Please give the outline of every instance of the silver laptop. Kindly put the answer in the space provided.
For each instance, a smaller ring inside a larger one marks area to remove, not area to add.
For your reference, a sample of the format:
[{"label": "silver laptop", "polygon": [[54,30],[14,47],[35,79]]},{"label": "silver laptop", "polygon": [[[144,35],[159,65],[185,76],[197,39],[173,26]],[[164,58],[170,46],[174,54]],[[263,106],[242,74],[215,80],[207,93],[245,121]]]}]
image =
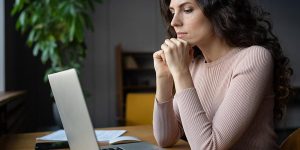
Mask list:
[{"label": "silver laptop", "polygon": [[[74,68],[68,70],[48,75],[48,77],[50,84],[59,112],[68,141],[71,150],[99,150],[100,148],[97,143],[95,134],[94,129],[91,122],[89,114],[78,78],[77,74]],[[108,147],[101,148],[102,150],[105,149],[114,150],[112,149],[125,150],[156,150],[161,149],[154,145],[144,142],[135,143],[116,145],[112,145]]]}]

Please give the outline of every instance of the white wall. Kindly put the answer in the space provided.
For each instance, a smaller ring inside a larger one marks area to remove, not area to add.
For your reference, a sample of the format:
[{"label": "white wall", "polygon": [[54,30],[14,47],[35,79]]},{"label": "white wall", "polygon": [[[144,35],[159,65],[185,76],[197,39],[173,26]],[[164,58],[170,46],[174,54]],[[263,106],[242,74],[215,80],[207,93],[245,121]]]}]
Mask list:
[{"label": "white wall", "polygon": [[5,40],[4,36],[5,36],[4,28],[5,22],[4,24],[5,20],[5,16],[4,18],[5,13],[4,8],[5,4],[4,6],[4,0],[2,1],[0,1],[0,91],[4,91],[5,89],[5,76],[4,69],[5,59],[4,55],[5,55],[4,51],[5,47]]}]

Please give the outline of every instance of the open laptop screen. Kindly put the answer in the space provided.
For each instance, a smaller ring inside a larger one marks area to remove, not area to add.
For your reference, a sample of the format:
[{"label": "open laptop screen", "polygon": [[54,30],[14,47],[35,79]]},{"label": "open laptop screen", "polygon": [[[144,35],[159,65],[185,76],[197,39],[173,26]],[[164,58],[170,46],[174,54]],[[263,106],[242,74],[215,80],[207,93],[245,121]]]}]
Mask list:
[{"label": "open laptop screen", "polygon": [[58,109],[67,137],[71,150],[81,150],[85,149],[94,150],[99,150],[98,144],[97,144],[93,126],[92,125],[88,111],[81,88],[75,68],[60,72],[48,75],[48,77],[50,84]]}]

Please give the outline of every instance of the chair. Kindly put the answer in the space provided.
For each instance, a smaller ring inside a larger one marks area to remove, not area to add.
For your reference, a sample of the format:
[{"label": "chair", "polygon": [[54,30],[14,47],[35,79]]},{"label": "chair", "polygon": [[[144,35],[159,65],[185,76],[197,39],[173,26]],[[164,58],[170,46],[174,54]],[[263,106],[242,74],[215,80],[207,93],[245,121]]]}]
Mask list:
[{"label": "chair", "polygon": [[141,125],[152,124],[154,102],[155,94],[153,93],[128,93],[126,97],[126,108],[125,117],[126,125]]},{"label": "chair", "polygon": [[300,150],[300,128],[298,128],[298,129],[294,131],[281,143],[280,148],[282,150]]}]

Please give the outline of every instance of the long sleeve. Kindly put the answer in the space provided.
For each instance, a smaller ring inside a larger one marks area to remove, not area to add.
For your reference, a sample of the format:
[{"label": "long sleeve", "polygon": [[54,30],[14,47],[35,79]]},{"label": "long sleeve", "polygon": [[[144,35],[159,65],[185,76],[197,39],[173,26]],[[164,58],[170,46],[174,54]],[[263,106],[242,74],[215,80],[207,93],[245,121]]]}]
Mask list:
[{"label": "long sleeve", "polygon": [[153,128],[155,138],[158,144],[163,147],[168,147],[174,145],[182,135],[182,128],[181,124],[177,118],[173,108],[173,100],[163,103],[159,103],[156,99],[155,101],[154,107],[153,122]]},{"label": "long sleeve", "polygon": [[[189,143],[193,150],[200,149],[227,149],[234,145],[239,140],[249,127],[259,109],[260,105],[264,99],[266,90],[271,83],[273,68],[272,56],[268,51],[263,48],[257,46],[239,55],[241,62],[236,63],[228,79],[230,81],[226,89],[223,89],[225,94],[221,101],[222,101],[218,107],[211,106],[211,109],[216,109],[211,120],[208,116],[212,114],[207,114],[203,106],[203,103],[210,102],[219,100],[218,93],[212,93],[212,91],[201,92],[208,89],[214,82],[207,81],[204,85],[199,85],[197,81],[200,80],[201,76],[196,76],[194,80],[195,88],[186,89],[180,92],[175,94],[174,99],[177,103],[183,128]],[[172,130],[178,132],[178,130],[175,118],[173,114],[168,114],[168,117],[163,117],[163,113],[171,113],[172,111],[170,104],[165,104],[169,106],[160,106],[163,107],[169,107],[167,108],[159,108],[160,111],[164,109],[166,110],[162,112],[157,111],[156,113],[162,113],[156,119],[156,121],[163,119],[171,119],[161,124],[165,126],[164,130],[170,127],[166,134],[170,134]],[[170,135],[175,136],[175,133]],[[173,124],[174,122],[175,126],[169,124]],[[218,75],[216,78],[220,78]]]}]

